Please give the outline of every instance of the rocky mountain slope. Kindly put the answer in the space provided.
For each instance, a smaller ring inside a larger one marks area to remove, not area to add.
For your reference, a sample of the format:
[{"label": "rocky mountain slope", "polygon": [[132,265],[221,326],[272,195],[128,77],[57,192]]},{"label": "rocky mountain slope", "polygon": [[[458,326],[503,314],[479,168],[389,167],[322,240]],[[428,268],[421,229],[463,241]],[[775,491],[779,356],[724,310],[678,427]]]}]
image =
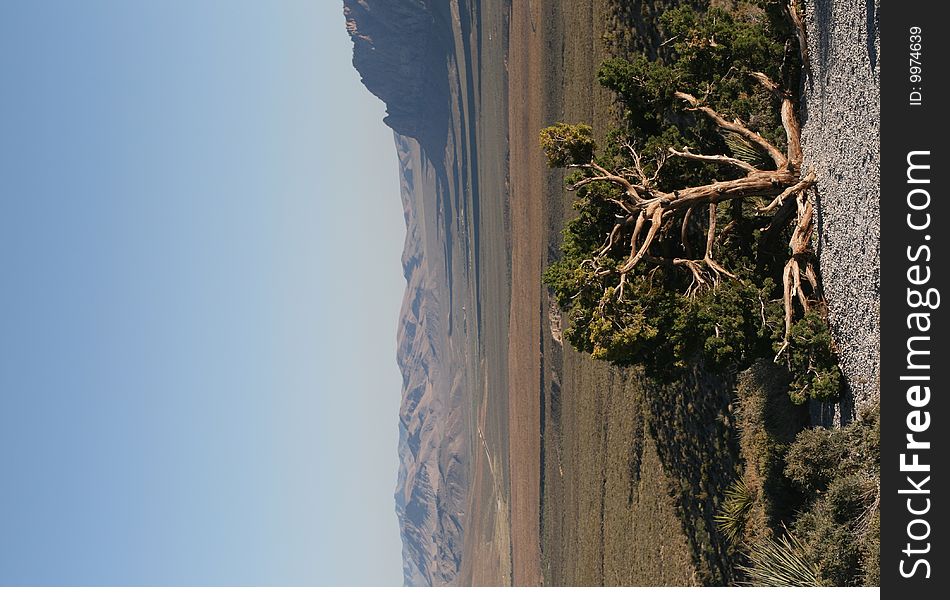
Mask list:
[{"label": "rocky mountain slope", "polygon": [[433,5],[441,3],[424,0],[389,1],[345,0],[344,9],[347,30],[354,44],[353,63],[368,90],[386,103],[387,115],[384,120],[397,134],[437,146],[449,120],[447,99],[449,82],[446,57],[449,42],[448,29]]},{"label": "rocky mountain slope", "polygon": [[397,332],[397,361],[403,376],[403,397],[399,418],[399,470],[394,500],[403,542],[404,581],[408,585],[449,585],[456,580],[460,567],[469,474],[471,402],[467,392],[473,371],[464,306],[457,305],[470,296],[465,264],[459,264],[460,248],[468,244],[464,219],[458,217],[452,190],[457,188],[454,142],[450,131],[453,91],[449,89],[452,46],[449,0],[344,0],[345,24],[354,44],[353,62],[368,90],[384,101],[388,110],[384,122],[394,130],[400,171],[401,193],[407,232],[402,262],[407,285]]},{"label": "rocky mountain slope", "polygon": [[395,497],[404,546],[404,576],[407,584],[422,585],[445,584],[452,581],[460,566],[463,506],[467,479],[463,408],[453,397],[455,382],[451,353],[447,352],[442,289],[445,285],[439,268],[430,269],[430,255],[438,254],[438,248],[426,247],[425,196],[415,186],[415,172],[423,169],[418,143],[397,135],[402,181],[402,197],[407,228],[406,243],[402,260],[407,283],[397,337],[397,360],[403,376],[403,400],[399,417],[399,455],[401,460]]}]

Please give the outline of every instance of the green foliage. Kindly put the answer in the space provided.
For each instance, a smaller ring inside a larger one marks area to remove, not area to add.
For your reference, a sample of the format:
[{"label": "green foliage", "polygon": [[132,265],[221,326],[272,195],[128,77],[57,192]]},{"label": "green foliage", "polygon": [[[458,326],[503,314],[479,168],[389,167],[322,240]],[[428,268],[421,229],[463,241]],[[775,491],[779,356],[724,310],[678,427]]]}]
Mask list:
[{"label": "green foliage", "polygon": [[[879,581],[879,420],[874,413],[841,430],[807,429],[807,401],[838,401],[843,381],[822,305],[796,313],[786,341],[781,284],[789,230],[766,230],[771,218],[758,214],[750,202],[723,202],[718,205],[715,260],[736,276],[698,289],[686,269],[643,260],[622,282],[615,268],[629,258],[629,242],[607,247],[605,237],[621,219],[610,199],[618,196],[617,188],[600,181],[580,188],[574,206],[577,215],[563,232],[562,257],[545,271],[545,281],[570,319],[564,337],[576,348],[618,365],[639,365],[666,390],[675,390],[697,372],[728,382],[737,373],[739,402],[733,404],[737,436],[710,434],[720,446],[738,443],[740,461],[712,477],[709,460],[694,464],[701,434],[685,424],[714,422],[703,402],[681,399],[676,390],[651,410],[650,428],[665,468],[676,474],[671,489],[697,564],[716,564],[721,557],[744,550],[746,563],[738,568],[751,585],[877,585]],[[685,111],[673,92],[688,92],[730,119],[740,119],[781,149],[786,143],[775,99],[752,82],[751,71],[762,71],[789,90],[798,88],[797,47],[780,1],[737,2],[729,12],[716,8],[697,9],[686,3],[655,16],[667,3],[643,3],[640,18],[651,17],[636,34],[653,42],[625,39],[638,53],[605,61],[597,73],[599,83],[614,92],[622,109],[622,120],[597,148],[590,127],[560,123],[542,132],[542,146],[552,167],[595,162],[614,173],[643,173],[657,189],[672,190],[738,177],[736,167],[669,158],[658,173],[657,159],[670,147],[732,156],[765,169],[772,160],[739,136],[723,133],[695,112]],[[686,227],[681,214],[665,214],[658,257],[701,258],[709,216],[695,213]],[[589,167],[568,175],[568,184],[600,174]],[[731,558],[722,562],[725,574],[735,565]],[[591,268],[590,257],[597,255],[597,268]],[[718,424],[731,428],[728,417]]]},{"label": "green foliage", "polygon": [[542,130],[540,134],[540,144],[547,158],[549,167],[564,167],[570,165],[587,163],[592,159],[595,147],[592,130],[590,126],[583,124],[568,124],[560,122]]},{"label": "green foliage", "polygon": [[[738,14],[715,7],[702,12],[685,4],[666,11],[659,21],[658,36],[669,42],[655,59],[641,52],[628,58],[613,58],[604,62],[598,72],[598,82],[615,93],[624,109],[622,133],[635,140],[645,158],[654,157],[670,146],[700,148],[716,153],[728,151],[723,139],[708,120],[683,112],[681,104],[672,95],[678,90],[695,95],[730,117],[740,117],[781,148],[786,143],[772,96],[753,82],[749,74],[753,70],[763,71],[775,81],[795,81],[797,76],[795,61],[783,61],[786,51],[784,40],[789,39],[788,27],[781,18],[766,19],[760,10]],[[668,169],[658,183],[668,189],[705,182],[723,172],[722,168],[677,161],[676,168]]]},{"label": "green foliage", "polygon": [[738,479],[727,489],[720,510],[714,518],[717,526],[730,543],[736,544],[742,539],[748,519],[756,498],[756,493],[742,479]]},{"label": "green foliage", "polygon": [[819,428],[813,428],[802,432],[789,452],[787,458],[786,476],[808,494],[814,496],[825,491],[838,472],[842,464],[847,463],[852,451],[848,437],[836,431]]},{"label": "green foliage", "polygon": [[879,561],[880,531],[880,463],[879,418],[876,412],[866,415],[862,420],[839,429],[809,429],[800,433],[787,456],[786,474],[807,496],[808,500],[793,526],[802,543],[806,556],[816,565],[821,584],[838,586],[879,585],[880,570]]},{"label": "green foliage", "polygon": [[[642,262],[621,282],[615,268],[628,259],[629,243],[615,243],[599,260],[600,268],[592,270],[589,259],[605,247],[605,237],[618,222],[616,206],[610,202],[619,192],[608,182],[598,182],[580,187],[574,207],[578,214],[563,231],[562,258],[549,266],[544,279],[571,320],[564,335],[571,344],[594,357],[622,365],[642,364],[651,376],[667,381],[677,378],[685,366],[699,362],[713,372],[732,375],[751,365],[758,357],[773,357],[785,339],[780,280],[788,248],[782,235],[762,235],[771,218],[757,213],[747,202],[723,203],[717,210],[718,236],[715,259],[738,278],[719,277],[718,284],[697,291],[687,270]],[[558,123],[541,131],[541,145],[551,166],[596,163],[617,173],[640,167],[659,189],[671,190],[739,176],[736,167],[671,157],[659,168],[668,147],[689,147],[697,151],[731,155],[755,164],[767,164],[769,158],[735,135],[723,136],[710,120],[684,110],[674,91],[690,92],[729,117],[741,117],[780,148],[785,142],[775,99],[748,75],[756,69],[785,84],[798,80],[796,60],[785,60],[797,42],[773,2],[760,2],[732,12],[713,7],[700,11],[686,4],[663,12],[656,35],[667,42],[654,56],[643,53],[605,60],[598,72],[599,82],[615,93],[624,111],[620,128],[609,133],[598,156],[590,126]],[[793,377],[790,387],[792,402],[835,401],[842,381],[825,321],[814,311],[797,322],[782,356]],[[701,258],[709,216],[695,213],[684,228],[685,215],[667,215],[662,254],[668,257]],[[601,174],[588,167],[570,175],[567,183]],[[628,141],[638,149],[639,161],[626,146]]]},{"label": "green foliage", "polygon": [[[879,569],[877,550],[879,546],[879,513],[874,505],[878,492],[877,482],[853,474],[837,478],[830,484],[826,494],[818,499],[795,523],[795,531],[801,536],[807,555],[817,566],[822,585],[841,586],[878,585]],[[872,528],[872,518],[875,519],[877,529]]]},{"label": "green foliage", "polygon": [[814,428],[801,431],[787,454],[786,476],[812,498],[827,491],[835,479],[846,474],[860,473],[866,479],[879,478],[880,446],[880,430],[879,419],[876,413],[872,413],[846,427],[835,429]]},{"label": "green foliage", "polygon": [[750,564],[738,567],[748,577],[747,585],[759,587],[817,587],[820,583],[817,566],[810,561],[803,546],[789,531],[777,539],[767,538],[753,545],[747,555]]},{"label": "green foliage", "polygon": [[[734,373],[749,366],[758,357],[774,355],[773,340],[781,339],[783,328],[781,300],[776,298],[773,256],[781,255],[775,240],[756,240],[752,231],[762,224],[749,215],[735,214],[732,231],[721,244],[723,251],[720,262],[738,276],[737,280],[722,278],[717,286],[695,295],[685,293],[692,282],[685,270],[661,269],[653,265],[639,265],[626,281],[622,301],[616,285],[592,274],[583,264],[601,247],[616,218],[606,202],[594,201],[598,194],[610,193],[592,186],[584,189],[575,207],[579,215],[563,230],[562,257],[547,269],[543,278],[570,319],[564,335],[577,349],[618,364],[641,364],[652,376],[669,381],[684,366],[700,359],[713,372]],[[818,338],[812,335],[790,350],[789,359],[819,357]],[[619,248],[602,258],[603,267],[616,267],[627,256]],[[694,243],[700,247],[704,242],[698,234]],[[722,208],[723,217],[730,208]]]},{"label": "green foliage", "polygon": [[726,143],[732,156],[760,168],[770,159],[762,151],[740,136],[734,133],[727,133],[724,137]]},{"label": "green foliage", "polygon": [[760,300],[768,297],[763,289],[748,280],[726,280],[703,296],[701,300],[687,301],[687,308],[678,313],[673,333],[676,355],[681,359],[699,353],[704,357],[706,364],[716,371],[734,371],[750,363],[762,350],[760,340],[765,325],[759,313]]},{"label": "green foliage", "polygon": [[[880,428],[878,411],[874,410],[862,415],[860,419],[840,429],[807,428],[807,410],[788,401],[788,374],[781,376],[782,367],[763,359],[739,377],[737,421],[740,451],[745,468],[742,479],[757,496],[747,516],[748,523],[739,544],[747,549],[748,565],[739,569],[755,585],[763,585],[777,552],[791,549],[800,560],[810,565],[818,585],[879,585],[879,537]],[[774,536],[787,523],[795,539]]]},{"label": "green foliage", "polygon": [[743,543],[748,544],[770,536],[792,517],[801,502],[802,495],[784,475],[786,464],[785,456],[796,437],[808,424],[807,409],[790,403],[787,392],[789,376],[783,367],[764,357],[758,360],[738,377],[735,411],[740,454],[744,466],[743,481],[755,492],[757,497]]},{"label": "green foliage", "polygon": [[[738,416],[740,450],[745,466],[743,480],[757,496],[748,513],[748,523],[739,544],[747,549],[748,564],[740,569],[753,585],[763,585],[781,551],[792,549],[799,560],[810,565],[818,585],[879,585],[879,484],[880,478],[879,419],[876,411],[869,412],[856,422],[839,429],[805,428],[804,409],[789,402],[785,390],[787,380],[774,372],[782,367],[763,360],[740,377]],[[787,522],[795,540],[773,536]],[[766,518],[756,524],[757,516],[764,511]]]},{"label": "green foliage", "polygon": [[[687,284],[674,273],[652,273],[627,280],[623,301],[604,301],[606,296],[618,293],[612,288],[603,289],[579,264],[587,252],[559,261],[545,272],[544,282],[551,287],[562,306],[568,310],[569,324],[563,334],[576,348],[617,364],[641,364],[654,377],[667,381],[692,362],[701,359],[710,371],[723,373],[736,372],[770,350],[769,323],[761,317],[772,285],[757,286],[749,280],[725,280],[707,293],[696,298],[681,292]],[[565,233],[565,247],[585,245],[585,241],[572,233],[570,226]],[[776,328],[781,316],[771,306],[771,325]]]},{"label": "green foliage", "polygon": [[[783,354],[790,372],[794,375],[790,387],[790,395],[793,402],[799,405],[810,400],[836,402],[840,396],[841,376],[836,356],[833,350],[832,339],[825,320],[817,311],[811,311],[793,324],[789,338],[789,343]],[[775,342],[776,352],[783,346],[780,339]]]}]

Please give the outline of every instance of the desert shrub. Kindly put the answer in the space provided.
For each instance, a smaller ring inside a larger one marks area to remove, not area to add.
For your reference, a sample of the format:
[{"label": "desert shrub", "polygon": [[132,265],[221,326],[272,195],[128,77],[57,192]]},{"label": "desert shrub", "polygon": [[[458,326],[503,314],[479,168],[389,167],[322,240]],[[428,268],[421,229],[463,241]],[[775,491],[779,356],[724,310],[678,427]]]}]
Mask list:
[{"label": "desert shrub", "polygon": [[574,125],[563,123],[558,123],[541,131],[540,136],[540,144],[548,159],[549,167],[564,167],[572,164],[585,163],[589,161],[593,155],[595,147],[592,130],[590,126],[582,124]]},{"label": "desert shrub", "polygon": [[814,561],[821,585],[844,586],[860,585],[863,579],[861,571],[861,562],[862,548],[856,539],[856,533],[847,521],[839,522],[831,512],[833,504],[830,500],[817,503],[796,521],[794,529],[802,541],[804,555],[810,560]]},{"label": "desert shrub", "polygon": [[795,483],[805,492],[813,496],[824,491],[840,470],[842,464],[850,453],[847,436],[836,430],[815,428],[803,431],[798,437],[795,444],[788,453],[785,472],[788,478]]},{"label": "desert shrub", "polygon": [[875,587],[880,585],[880,511],[875,509],[871,512],[867,522],[866,534],[863,537],[861,563],[864,577],[862,585]]},{"label": "desert shrub", "polygon": [[718,528],[730,543],[737,544],[743,539],[746,526],[756,499],[756,492],[747,485],[742,479],[738,479],[730,485],[727,489],[719,511],[714,519]]},{"label": "desert shrub", "polygon": [[786,453],[798,434],[808,423],[807,411],[789,402],[787,390],[789,375],[783,367],[765,359],[761,359],[740,375],[737,387],[736,417],[740,454],[744,467],[744,481],[758,491],[758,499],[752,513],[753,517],[747,530],[746,543],[772,535],[772,531],[791,518],[801,504],[801,494],[784,475],[786,467]]},{"label": "desert shrub", "polygon": [[[801,404],[811,400],[818,401],[836,401],[840,398],[841,375],[831,336],[824,317],[817,311],[812,311],[793,324],[788,344],[783,353],[784,358],[789,370],[794,376],[790,386],[790,399],[797,404]],[[780,340],[776,340],[774,349],[779,350],[782,344]]]},{"label": "desert shrub", "polygon": [[880,443],[879,419],[876,412],[846,427],[831,429],[818,428],[808,429],[800,433],[786,456],[786,476],[812,498],[827,491],[834,480],[853,474],[859,474],[868,480],[879,479]]},{"label": "desert shrub", "polygon": [[747,576],[746,585],[762,587],[814,587],[821,584],[817,566],[811,561],[804,547],[789,531],[778,538],[766,538],[752,545],[747,554],[748,564],[739,566],[739,570]]},{"label": "desert shrub", "polygon": [[[747,564],[739,566],[739,572],[753,585],[777,584],[791,564],[804,563],[814,576],[814,584],[843,586],[878,585],[880,574],[879,560],[880,528],[879,502],[880,460],[878,410],[871,410],[849,426],[835,429],[805,428],[806,419],[802,408],[788,401],[785,385],[789,377],[783,368],[768,361],[759,361],[739,378],[737,416],[740,451],[744,466],[743,480],[757,494],[745,517],[747,523],[739,544],[746,549]],[[724,518],[729,507],[724,504],[720,512]],[[790,532],[778,535],[786,523]]]},{"label": "desert shrub", "polygon": [[879,419],[876,411],[845,427],[838,429],[811,429],[802,432],[791,447],[787,459],[786,475],[810,498],[793,526],[808,559],[815,563],[822,585],[848,586],[861,585],[878,585],[880,576],[879,556],[880,536],[880,476]]}]

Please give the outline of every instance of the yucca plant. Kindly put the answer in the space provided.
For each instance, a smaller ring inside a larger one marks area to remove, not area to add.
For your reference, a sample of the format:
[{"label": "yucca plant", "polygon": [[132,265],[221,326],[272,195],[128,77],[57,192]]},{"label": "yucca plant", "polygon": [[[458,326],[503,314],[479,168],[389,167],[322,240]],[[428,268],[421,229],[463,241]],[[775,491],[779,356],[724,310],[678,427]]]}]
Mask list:
[{"label": "yucca plant", "polygon": [[756,498],[756,493],[741,479],[736,479],[727,489],[719,513],[714,517],[717,527],[730,543],[735,544],[741,541],[748,517]]},{"label": "yucca plant", "polygon": [[768,156],[764,154],[757,148],[740,136],[734,133],[723,132],[725,141],[733,157],[745,161],[754,166],[758,166],[764,164],[768,161]]},{"label": "yucca plant", "polygon": [[816,566],[806,558],[804,548],[792,534],[786,530],[785,534],[776,539],[770,538],[754,543],[746,554],[749,564],[738,566],[739,570],[749,578],[743,585],[762,587],[816,587],[820,585]]}]

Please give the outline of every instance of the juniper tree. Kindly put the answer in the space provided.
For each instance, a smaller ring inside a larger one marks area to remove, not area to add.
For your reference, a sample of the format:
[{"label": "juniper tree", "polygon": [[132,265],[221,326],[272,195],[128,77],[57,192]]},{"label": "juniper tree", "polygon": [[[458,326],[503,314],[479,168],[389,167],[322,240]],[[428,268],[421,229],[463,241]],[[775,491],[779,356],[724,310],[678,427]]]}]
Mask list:
[{"label": "juniper tree", "polygon": [[824,310],[812,242],[816,214],[811,191],[816,176],[804,166],[796,98],[801,67],[808,59],[799,49],[804,33],[795,7],[766,2],[742,17],[717,8],[701,12],[685,7],[666,12],[660,28],[668,43],[653,60],[644,55],[606,61],[597,74],[601,83],[616,93],[624,111],[622,127],[609,134],[599,154],[589,125],[558,123],[541,131],[540,142],[551,167],[569,168],[568,189],[577,191],[577,216],[564,232],[563,258],[550,267],[544,277],[571,318],[566,336],[576,347],[613,362],[677,366],[699,353],[714,367],[739,367],[770,351],[805,370],[792,391],[796,400],[836,397],[839,376],[831,354],[825,351],[830,338],[796,336],[799,321],[824,326]]}]

